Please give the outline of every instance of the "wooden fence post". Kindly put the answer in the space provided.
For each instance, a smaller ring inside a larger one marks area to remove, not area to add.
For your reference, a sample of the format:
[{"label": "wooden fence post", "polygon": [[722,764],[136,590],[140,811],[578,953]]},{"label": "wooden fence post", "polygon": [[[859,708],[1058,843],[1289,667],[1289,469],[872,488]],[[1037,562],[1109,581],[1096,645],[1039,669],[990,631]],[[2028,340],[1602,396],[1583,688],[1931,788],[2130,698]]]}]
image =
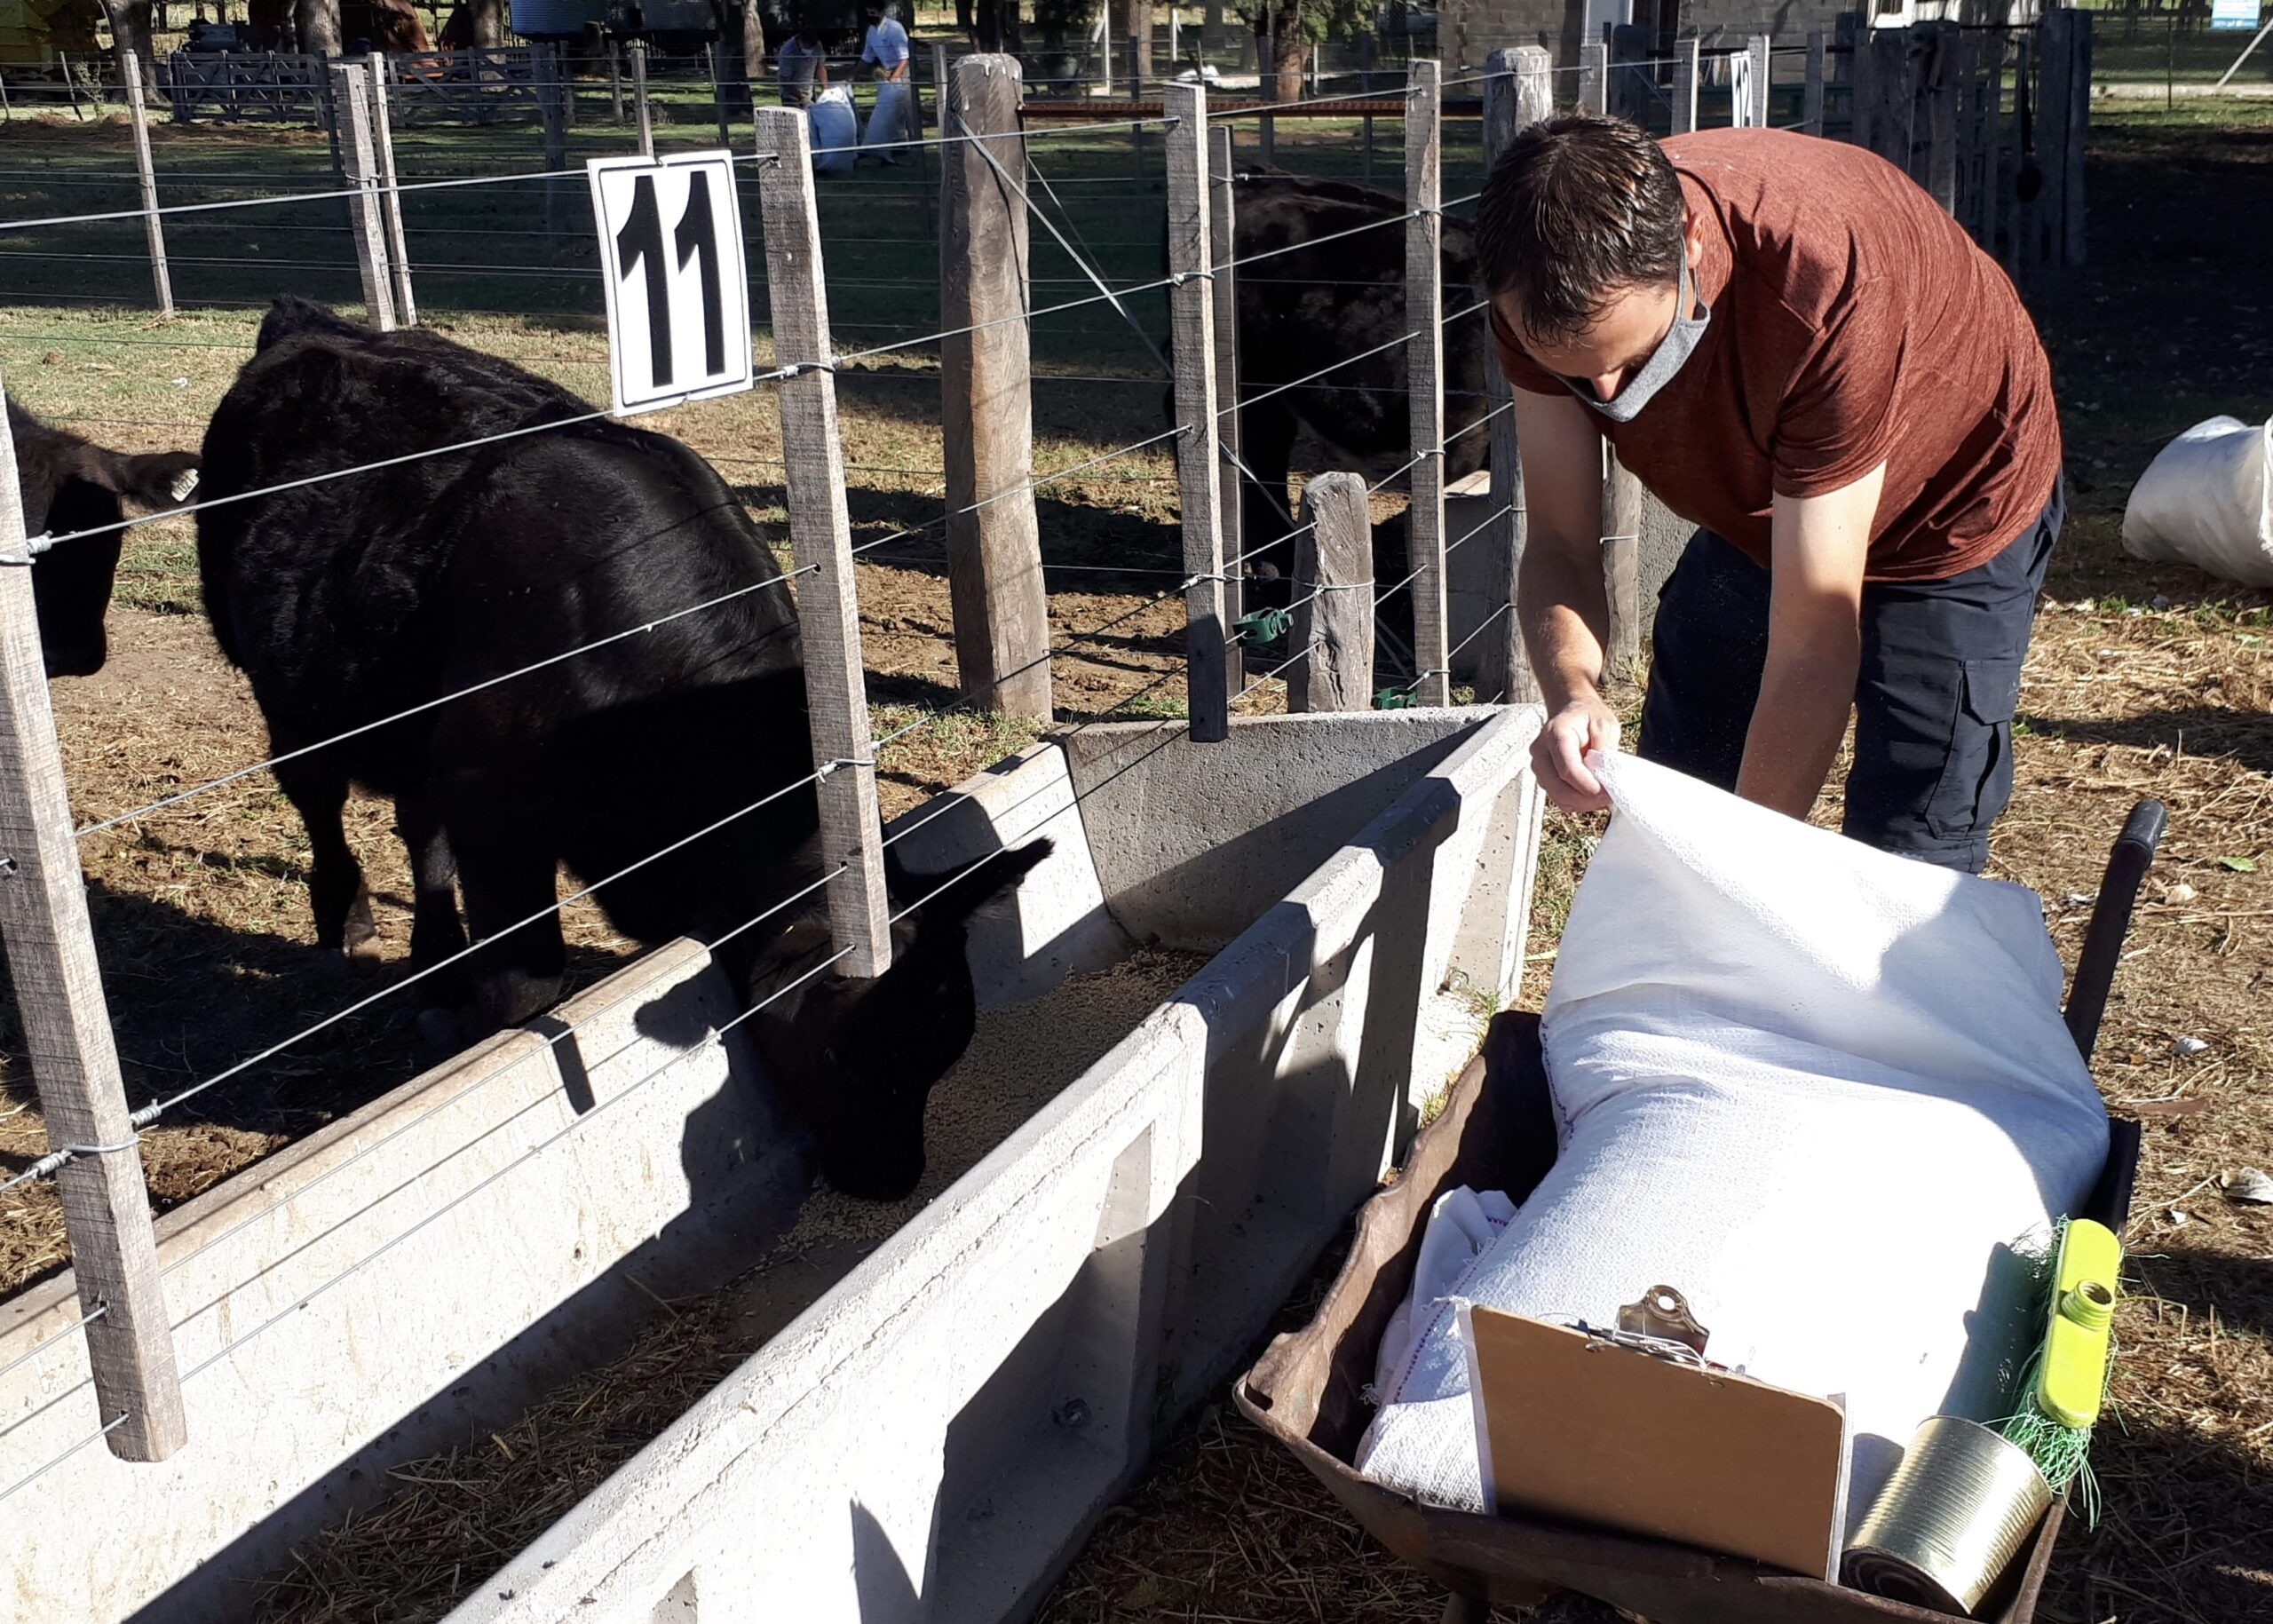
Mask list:
[{"label": "wooden fence post", "polygon": [[723,89],[726,75],[724,65],[725,46],[723,41],[714,41],[708,53],[713,90],[713,100],[719,145],[722,148],[731,148],[729,110]]},{"label": "wooden fence post", "polygon": [[1206,93],[1201,84],[1170,83],[1163,87],[1164,109],[1172,121],[1166,139],[1167,263],[1175,283],[1169,290],[1176,420],[1180,430],[1176,456],[1186,575],[1188,711],[1191,738],[1197,742],[1219,742],[1229,736],[1224,567],[1220,523],[1219,442],[1213,308],[1208,276],[1211,250],[1209,149]]},{"label": "wooden fence post", "polygon": [[942,341],[940,364],[947,517],[946,550],[959,680],[963,693],[991,710],[1048,722],[1052,715],[1049,631],[1032,477],[1032,393],[1026,307],[1030,223],[1024,195],[1027,168],[1019,116],[1021,65],[1007,54],[974,54],[960,59],[941,119],[943,135],[986,137],[943,147],[940,250]]},{"label": "wooden fence post", "polygon": [[607,43],[607,58],[611,107],[613,122],[620,127],[624,122],[624,115],[622,88],[621,53],[619,43],[611,37]]},{"label": "wooden fence post", "polygon": [[[531,46],[543,146],[543,168],[550,175],[566,168],[566,123],[563,112],[564,93],[558,47],[542,42]],[[563,189],[558,179],[548,178],[544,183],[546,231],[558,234],[562,228]]]},{"label": "wooden fence post", "polygon": [[1771,122],[1770,110],[1774,59],[1772,37],[1767,34],[1751,36],[1746,44],[1752,88],[1749,125],[1757,128],[1769,128]]},{"label": "wooden fence post", "polygon": [[378,177],[383,191],[383,207],[392,271],[392,285],[398,323],[406,327],[416,325],[416,304],[392,134],[388,59],[383,52],[370,52],[371,107]]},{"label": "wooden fence post", "polygon": [[[1224,625],[1235,625],[1246,611],[1243,582],[1243,483],[1238,463],[1240,444],[1236,234],[1235,169],[1230,123],[1210,126],[1210,299],[1216,369],[1215,390],[1222,408],[1216,424],[1220,448],[1218,479],[1220,551],[1226,562],[1224,586]],[[1244,686],[1245,651],[1240,642],[1225,638],[1226,679],[1232,693]]]},{"label": "wooden fence post", "polygon": [[1580,47],[1576,104],[1579,111],[1606,116],[1609,110],[1609,45],[1605,40],[1583,42]]},{"label": "wooden fence post", "polygon": [[1443,359],[1441,263],[1441,67],[1437,60],[1422,59],[1413,61],[1406,123],[1406,200],[1407,204],[1406,279],[1406,355],[1412,456],[1407,528],[1416,703],[1426,706],[1447,705],[1450,693],[1444,519]]},{"label": "wooden fence post", "polygon": [[1375,584],[1368,495],[1364,480],[1353,473],[1337,471],[1319,475],[1306,482],[1302,503],[1307,522],[1296,535],[1294,566],[1295,616],[1288,653],[1297,656],[1287,672],[1289,712],[1368,710],[1373,708]]},{"label": "wooden fence post", "polygon": [[1825,135],[1826,75],[1827,43],[1825,32],[1818,30],[1808,34],[1802,111],[1802,128],[1806,133],[1818,137]]},{"label": "wooden fence post", "polygon": [[[1524,647],[1516,605],[1517,580],[1528,534],[1510,384],[1496,363],[1485,368],[1490,422],[1491,521],[1484,537],[1469,539],[1468,546],[1488,539],[1494,580],[1505,580],[1509,611],[1496,632],[1485,632],[1486,653],[1479,661],[1476,686],[1478,698],[1500,697],[1511,703],[1531,702],[1539,693]],[[1544,48],[1525,47],[1493,53],[1487,63],[1482,139],[1487,171],[1520,131],[1553,116],[1553,60]]]},{"label": "wooden fence post", "polygon": [[645,157],[653,159],[655,150],[647,85],[646,46],[645,42],[634,40],[630,44],[635,108],[640,149]]},{"label": "wooden fence post", "polygon": [[1985,252],[2001,259],[1997,245],[2000,208],[2006,183],[2003,147],[2003,103],[2005,36],[2001,29],[1984,36],[1985,69],[1982,95],[1982,158],[1983,183],[1979,210],[1978,241]]},{"label": "wooden fence post", "polygon": [[1960,102],[1966,59],[1964,31],[1954,22],[1929,24],[1933,44],[1923,87],[1927,108],[1927,188],[1939,205],[1954,218],[1957,212],[1960,163]]},{"label": "wooden fence post", "polygon": [[175,313],[162,226],[158,204],[140,65],[133,50],[120,51],[122,75],[130,106],[133,144],[155,297],[162,317],[171,318]]},{"label": "wooden fence post", "polygon": [[807,120],[800,108],[755,108],[757,149],[778,155],[756,166],[776,364],[805,368],[777,384],[794,566],[802,572],[796,592],[815,766],[828,769],[817,791],[834,948],[847,955],[836,965],[840,975],[878,977],[891,965],[891,950],[881,832],[833,375],[832,353]]},{"label": "wooden fence post", "polygon": [[1695,132],[1698,127],[1700,59],[1700,39],[1693,34],[1677,39],[1674,48],[1674,67],[1671,113],[1671,134]]},{"label": "wooden fence post", "polygon": [[387,251],[376,186],[368,91],[368,75],[360,66],[342,62],[330,68],[334,105],[343,109],[342,153],[345,167],[351,229],[368,314],[382,331],[393,331],[396,326]]},{"label": "wooden fence post", "polygon": [[[0,921],[25,1043],[51,1150],[83,1147],[56,1173],[86,1338],[99,1407],[104,1421],[124,1418],[106,1435],[111,1453],[129,1461],[162,1461],[185,1442],[186,1423],[137,1137],[128,1112],[96,955],[37,630],[30,567],[0,565]],[[13,441],[0,425],[0,554],[24,557],[25,535]]]},{"label": "wooden fence post", "polygon": [[2042,186],[2036,203],[2034,255],[2039,267],[2055,269],[2063,263],[2064,254],[2071,125],[2068,115],[2073,67],[2072,19],[2078,14],[2065,6],[2046,11],[2039,28],[2035,125]]},{"label": "wooden fence post", "polygon": [[1637,476],[1623,466],[1605,442],[1605,490],[1603,503],[1604,534],[1602,557],[1610,635],[1607,663],[1611,675],[1630,678],[1638,661],[1643,613],[1639,580],[1639,535],[1643,494]]},{"label": "wooden fence post", "polygon": [[1655,93],[1656,70],[1655,28],[1645,25],[1619,24],[1612,27],[1606,113],[1646,125]]},{"label": "wooden fence post", "polygon": [[2057,111],[2066,128],[2065,164],[2063,189],[2064,230],[2062,263],[2078,268],[2086,263],[2087,245],[2085,161],[2090,114],[2094,18],[2088,10],[2071,8],[2063,10],[2069,33],[2069,94]]}]

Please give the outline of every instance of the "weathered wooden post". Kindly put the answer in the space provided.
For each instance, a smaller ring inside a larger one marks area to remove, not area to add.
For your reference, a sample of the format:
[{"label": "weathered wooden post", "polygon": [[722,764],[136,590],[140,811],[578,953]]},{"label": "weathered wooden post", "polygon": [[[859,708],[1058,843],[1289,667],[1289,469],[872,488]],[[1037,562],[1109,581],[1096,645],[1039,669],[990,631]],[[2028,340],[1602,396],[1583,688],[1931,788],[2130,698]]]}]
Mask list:
[{"label": "weathered wooden post", "polygon": [[630,46],[635,108],[640,149],[644,155],[652,159],[655,150],[647,85],[646,46],[645,41],[632,41]]},{"label": "weathered wooden post", "polygon": [[111,1453],[128,1461],[155,1462],[171,1455],[186,1438],[179,1379],[136,1135],[126,1103],[93,941],[38,633],[13,444],[0,412],[0,922],[24,1040],[52,1153],[75,1153],[56,1172],[98,1403]]},{"label": "weathered wooden post", "polygon": [[624,115],[622,85],[621,48],[617,41],[612,37],[607,41],[607,61],[612,117],[614,123],[621,127],[624,122]]},{"label": "weathered wooden post", "polygon": [[1674,67],[1671,112],[1673,134],[1692,133],[1698,127],[1700,64],[1700,39],[1693,34],[1677,39],[1674,48]]},{"label": "weathered wooden post", "polygon": [[1421,59],[1412,62],[1406,123],[1406,200],[1407,204],[1406,280],[1406,356],[1412,457],[1407,530],[1417,704],[1446,705],[1450,695],[1444,527],[1443,368],[1441,260],[1441,68],[1437,60]]},{"label": "weathered wooden post", "polygon": [[1959,169],[1959,112],[1963,75],[1964,33],[1955,22],[1928,24],[1932,45],[1923,91],[1927,105],[1928,150],[1926,183],[1928,192],[1946,212],[1956,216]]},{"label": "weathered wooden post", "polygon": [[366,71],[360,66],[342,62],[330,68],[334,104],[343,110],[342,155],[345,169],[351,229],[368,313],[383,332],[396,328],[389,262],[377,189]]},{"label": "weathered wooden post", "polygon": [[798,580],[797,602],[815,764],[827,772],[817,789],[833,941],[840,975],[874,978],[889,968],[891,954],[881,833],[833,376],[833,359],[806,117],[799,108],[759,108],[755,111],[757,148],[777,155],[756,167],[777,365],[802,368],[777,384],[790,535]]},{"label": "weathered wooden post", "polygon": [[1176,456],[1186,577],[1188,713],[1191,738],[1197,742],[1220,742],[1229,734],[1224,549],[1220,524],[1219,445],[1212,299],[1209,282],[1211,242],[1207,102],[1202,85],[1171,83],[1163,87],[1165,110],[1172,121],[1167,134],[1167,260],[1174,284],[1169,290],[1176,420],[1180,429]]},{"label": "weathered wooden post", "polygon": [[2056,106],[2067,133],[2063,147],[2063,263],[2071,268],[2085,265],[2087,247],[2085,163],[2088,131],[2092,74],[2094,19],[2087,10],[2065,7],[2055,14],[2063,20],[2067,37],[2069,70],[2065,99]]},{"label": "weathered wooden post", "polygon": [[1607,666],[1613,676],[1631,677],[1638,660],[1643,616],[1639,573],[1639,546],[1643,492],[1638,477],[1621,464],[1605,443],[1605,488],[1603,504],[1603,565],[1610,635]]},{"label": "weathered wooden post", "polygon": [[[1496,631],[1485,633],[1486,646],[1478,663],[1476,688],[1479,696],[1503,695],[1509,703],[1528,702],[1537,698],[1536,684],[1523,648],[1519,620],[1513,607],[1527,528],[1511,388],[1495,361],[1485,367],[1490,421],[1491,520],[1485,534],[1465,543],[1488,545],[1493,581],[1504,581],[1509,610]],[[1553,59],[1543,48],[1525,47],[1491,54],[1485,83],[1483,149],[1487,170],[1493,166],[1520,131],[1553,116]]]},{"label": "weathered wooden post", "polygon": [[1762,34],[1750,36],[1747,42],[1746,58],[1752,84],[1749,123],[1751,127],[1766,128],[1770,125],[1770,107],[1773,75],[1773,41],[1770,35]]},{"label": "weathered wooden post", "polygon": [[557,174],[566,168],[566,133],[561,105],[560,64],[557,46],[541,42],[531,45],[535,87],[543,143],[544,199],[547,232],[557,234],[562,229],[563,188]]},{"label": "weathered wooden post", "polygon": [[1583,42],[1580,46],[1577,93],[1577,107],[1579,111],[1606,116],[1609,111],[1609,44],[1603,40]]},{"label": "weathered wooden post", "polygon": [[941,388],[947,506],[946,548],[959,680],[963,693],[991,709],[1046,722],[1053,716],[1048,610],[1033,491],[1031,376],[1026,308],[1030,224],[1022,192],[1002,183],[1005,173],[1022,189],[1027,167],[1019,117],[1020,65],[1006,54],[973,54],[959,60],[941,119],[943,135],[986,139],[953,141],[942,148],[941,250]]},{"label": "weathered wooden post", "polygon": [[1374,707],[1374,587],[1368,492],[1361,478],[1339,471],[1320,475],[1307,481],[1302,500],[1306,523],[1295,535],[1293,623],[1289,653],[1296,656],[1287,672],[1287,709],[1291,712],[1366,710]]},{"label": "weathered wooden post", "polygon": [[1826,75],[1827,43],[1825,32],[1818,30],[1808,34],[1802,111],[1802,127],[1806,133],[1818,137],[1825,135]]},{"label": "weathered wooden post", "polygon": [[392,286],[398,321],[404,327],[417,325],[413,285],[391,126],[389,67],[385,54],[373,51],[369,57],[371,78],[371,112],[384,220],[392,270]]},{"label": "weathered wooden post", "polygon": [[132,139],[155,297],[162,317],[171,318],[175,313],[162,226],[158,205],[141,71],[136,51],[123,49],[120,53],[122,75],[130,106]]},{"label": "weathered wooden post", "polygon": [[[1245,612],[1243,583],[1243,483],[1238,465],[1239,447],[1239,376],[1235,173],[1231,124],[1218,122],[1209,129],[1210,173],[1209,249],[1213,279],[1209,285],[1216,368],[1215,391],[1220,404],[1217,428],[1221,451],[1218,473],[1220,550],[1227,564],[1224,583],[1224,624],[1235,626]],[[1225,638],[1226,677],[1232,693],[1244,685],[1244,647],[1237,639]]]}]

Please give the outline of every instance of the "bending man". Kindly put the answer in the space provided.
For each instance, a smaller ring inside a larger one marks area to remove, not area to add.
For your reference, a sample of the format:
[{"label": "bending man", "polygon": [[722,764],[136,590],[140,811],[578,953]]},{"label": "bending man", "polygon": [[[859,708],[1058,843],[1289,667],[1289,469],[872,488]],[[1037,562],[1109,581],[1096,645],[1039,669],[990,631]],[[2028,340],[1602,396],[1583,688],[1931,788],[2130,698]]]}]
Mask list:
[{"label": "bending man", "polygon": [[2062,520],[2061,441],[2045,351],[2009,279],[1918,186],[1863,149],[1767,129],[1716,130],[1658,142],[1622,120],[1564,116],[1519,133],[1489,178],[1478,218],[1479,253],[1501,365],[1513,384],[1529,527],[1517,595],[1527,647],[1550,715],[1534,758],[1549,798],[1571,810],[1607,804],[1584,753],[1616,748],[1620,725],[1601,695],[1608,614],[1600,558],[1604,441],[1667,508],[1699,527],[1659,597],[1640,753],[1798,818],[1809,814],[1836,757],[1852,710],[1857,733],[1843,812],[1846,833],[1883,849],[1975,872],[1986,862],[1988,829],[2013,788],[2011,725],[2037,593]]}]

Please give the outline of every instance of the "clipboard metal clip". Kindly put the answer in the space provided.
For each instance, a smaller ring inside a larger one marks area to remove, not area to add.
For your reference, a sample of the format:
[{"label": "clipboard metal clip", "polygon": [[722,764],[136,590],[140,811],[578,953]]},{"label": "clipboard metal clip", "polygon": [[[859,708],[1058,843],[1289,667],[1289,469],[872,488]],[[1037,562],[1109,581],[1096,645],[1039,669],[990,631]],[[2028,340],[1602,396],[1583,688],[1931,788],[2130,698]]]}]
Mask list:
[{"label": "clipboard metal clip", "polygon": [[1628,1336],[1681,1343],[1700,1357],[1705,1353],[1710,1333],[1697,1321],[1682,1293],[1668,1285],[1653,1285],[1640,1300],[1618,1309],[1617,1329]]}]

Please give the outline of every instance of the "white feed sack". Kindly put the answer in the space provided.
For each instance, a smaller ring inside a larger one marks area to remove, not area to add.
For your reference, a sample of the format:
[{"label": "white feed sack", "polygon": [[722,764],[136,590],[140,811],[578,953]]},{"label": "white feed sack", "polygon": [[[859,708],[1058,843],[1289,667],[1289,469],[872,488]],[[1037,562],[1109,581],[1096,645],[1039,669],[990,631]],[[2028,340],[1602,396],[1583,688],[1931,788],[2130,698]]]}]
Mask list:
[{"label": "white feed sack", "polygon": [[2134,487],[2125,514],[2122,540],[2126,553],[2143,560],[2183,562],[2226,580],[2251,585],[2273,585],[2273,422],[2251,426],[2228,416],[2198,424],[2161,450]]},{"label": "white feed sack", "polygon": [[1561,1145],[1552,1172],[1501,1228],[1489,1202],[1446,1197],[1447,1235],[1424,1247],[1432,1277],[1382,1351],[1378,1413],[1357,1461],[1367,1474],[1438,1504],[1482,1509],[1475,1430],[1452,1298],[1604,1327],[1655,1284],[1680,1289],[1710,1335],[1707,1356],[1762,1380],[1818,1396],[1844,1395],[1855,1439],[1849,1518],[1857,1521],[1921,1421],[1940,1412],[1994,1420],[2036,1312],[2029,1274],[2007,1243],[2038,1239],[2087,1196],[2106,1155],[2106,1114],[2057,1009],[2063,977],[2033,891],[1889,856],[1754,806],[1673,772],[1622,755],[1597,764],[1617,812],[1588,869],[1559,948],[1542,1024]]},{"label": "white feed sack", "polygon": [[848,86],[837,84],[819,87],[808,112],[810,145],[815,173],[831,175],[852,172],[860,136],[859,120]]},{"label": "white feed sack", "polygon": [[860,142],[864,152],[889,155],[891,150],[909,139],[912,132],[912,85],[907,81],[884,81],[878,84],[875,104]]}]

